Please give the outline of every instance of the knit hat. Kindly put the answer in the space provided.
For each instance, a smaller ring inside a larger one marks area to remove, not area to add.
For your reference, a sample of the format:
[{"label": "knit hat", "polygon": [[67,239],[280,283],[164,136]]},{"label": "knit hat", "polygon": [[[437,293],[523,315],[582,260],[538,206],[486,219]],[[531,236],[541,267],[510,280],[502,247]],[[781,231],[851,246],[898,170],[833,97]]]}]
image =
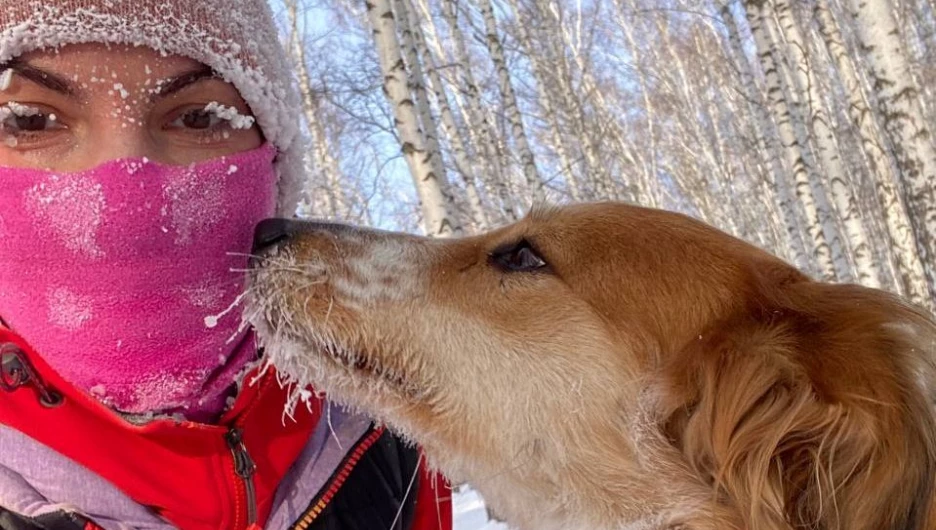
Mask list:
[{"label": "knit hat", "polygon": [[0,0],[0,65],[20,55],[34,50],[80,43],[104,43],[146,46],[162,53],[185,56],[209,66],[227,81],[234,85],[251,109],[266,139],[278,149],[276,164],[279,185],[278,211],[281,216],[291,216],[297,204],[301,183],[303,141],[299,126],[299,99],[293,83],[290,66],[279,42],[271,10],[264,0]]}]

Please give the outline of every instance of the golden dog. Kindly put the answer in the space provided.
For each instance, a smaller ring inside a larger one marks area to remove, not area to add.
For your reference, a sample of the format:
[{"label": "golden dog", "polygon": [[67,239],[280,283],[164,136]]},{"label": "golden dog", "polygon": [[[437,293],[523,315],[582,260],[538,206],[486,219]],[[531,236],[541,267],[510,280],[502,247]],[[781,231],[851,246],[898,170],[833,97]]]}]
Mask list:
[{"label": "golden dog", "polygon": [[718,529],[723,530],[933,530],[936,526],[934,483],[936,476],[936,325],[929,317],[883,292],[855,286],[820,284],[761,250],[682,215],[607,202],[536,211],[525,220],[481,236],[441,240],[327,224],[269,221],[251,277],[253,319],[273,365],[302,384],[311,383],[337,400],[372,414],[423,447],[431,464],[455,481],[471,481],[501,518],[524,530]]}]

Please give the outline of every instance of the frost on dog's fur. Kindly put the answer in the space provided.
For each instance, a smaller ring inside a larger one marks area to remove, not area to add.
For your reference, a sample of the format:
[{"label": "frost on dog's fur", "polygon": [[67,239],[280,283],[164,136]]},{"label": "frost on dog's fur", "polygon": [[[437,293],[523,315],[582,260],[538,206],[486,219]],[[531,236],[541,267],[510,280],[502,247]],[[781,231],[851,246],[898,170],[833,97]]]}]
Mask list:
[{"label": "frost on dog's fur", "polygon": [[[499,516],[522,530],[742,530],[835,530],[932,530],[936,458],[933,391],[936,326],[929,317],[876,290],[815,283],[782,262],[738,240],[679,215],[607,203],[539,211],[517,224],[478,237],[444,241],[336,226],[306,225],[279,249],[264,256],[251,277],[252,314],[271,363],[299,388],[310,383],[336,400],[371,414],[419,444],[432,464],[456,481],[471,481]],[[542,254],[544,267],[516,272],[517,262],[498,258],[520,248]]]},{"label": "frost on dog's fur", "polygon": [[[267,365],[276,366],[282,385],[292,385],[294,389],[287,406],[289,413],[296,406],[312,397],[309,388],[328,389],[331,399],[355,410],[367,409],[364,403],[377,400],[388,392],[388,381],[383,379],[374,380],[355,373],[350,367],[361,360],[361,355],[347,344],[363,334],[364,330],[358,325],[344,326],[338,331],[328,326],[334,302],[331,298],[319,316],[325,325],[311,326],[306,322],[297,320],[303,313],[290,310],[295,293],[311,292],[328,277],[324,266],[297,261],[290,251],[279,251],[264,258],[264,267],[255,272],[250,292],[248,309],[244,313],[257,331]],[[340,282],[351,296],[344,300],[347,305],[358,306],[361,297],[356,282]],[[392,367],[374,366],[391,381],[398,376]],[[410,394],[425,390],[401,388],[397,386],[394,391]],[[396,291],[385,290],[381,295],[396,296]],[[396,273],[400,271],[382,271],[386,273]]]}]

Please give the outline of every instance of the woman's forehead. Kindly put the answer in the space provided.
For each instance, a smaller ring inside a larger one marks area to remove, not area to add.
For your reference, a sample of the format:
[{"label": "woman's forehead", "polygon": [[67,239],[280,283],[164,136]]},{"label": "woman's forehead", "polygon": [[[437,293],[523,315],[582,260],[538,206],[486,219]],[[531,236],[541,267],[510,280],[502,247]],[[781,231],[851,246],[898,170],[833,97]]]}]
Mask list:
[{"label": "woman's forehead", "polygon": [[17,61],[62,73],[80,74],[85,73],[90,74],[107,72],[112,76],[118,76],[122,73],[151,76],[154,82],[159,78],[203,67],[201,63],[185,56],[163,53],[148,47],[116,44],[85,43],[67,45],[57,48],[35,50],[22,55]]},{"label": "woman's forehead", "polygon": [[[220,79],[209,67],[188,57],[161,53],[150,48],[124,45],[89,44],[74,44],[55,49],[38,50],[14,59],[10,66],[25,79],[83,103],[108,102],[128,112],[135,113],[144,112],[154,101],[207,79],[215,80],[201,89],[222,98],[240,97],[236,88]],[[17,93],[7,93],[12,97],[18,97]]]}]

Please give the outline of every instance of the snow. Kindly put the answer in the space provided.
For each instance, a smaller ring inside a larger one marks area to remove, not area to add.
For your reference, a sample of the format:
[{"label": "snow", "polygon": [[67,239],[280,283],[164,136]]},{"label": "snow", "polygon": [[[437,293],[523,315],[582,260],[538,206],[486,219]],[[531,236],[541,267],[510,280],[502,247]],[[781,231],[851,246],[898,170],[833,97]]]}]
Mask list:
[{"label": "snow", "polygon": [[453,530],[510,530],[508,526],[502,523],[489,521],[485,509],[485,505],[483,500],[478,493],[469,487],[463,487],[454,493],[453,498],[453,503],[454,521]]},{"label": "snow", "polygon": [[129,91],[125,89],[122,83],[115,83],[112,88],[120,94],[121,98],[125,100],[129,98]]},{"label": "snow", "polygon": [[24,105],[14,101],[8,101],[0,111],[0,119],[3,119],[7,117],[11,114],[20,117],[27,117],[34,116],[40,113],[39,108]]},{"label": "snow", "polygon": [[182,292],[187,302],[195,307],[207,309],[218,308],[222,303],[225,296],[225,291],[223,286],[213,284],[207,281],[198,285],[182,288]]}]

